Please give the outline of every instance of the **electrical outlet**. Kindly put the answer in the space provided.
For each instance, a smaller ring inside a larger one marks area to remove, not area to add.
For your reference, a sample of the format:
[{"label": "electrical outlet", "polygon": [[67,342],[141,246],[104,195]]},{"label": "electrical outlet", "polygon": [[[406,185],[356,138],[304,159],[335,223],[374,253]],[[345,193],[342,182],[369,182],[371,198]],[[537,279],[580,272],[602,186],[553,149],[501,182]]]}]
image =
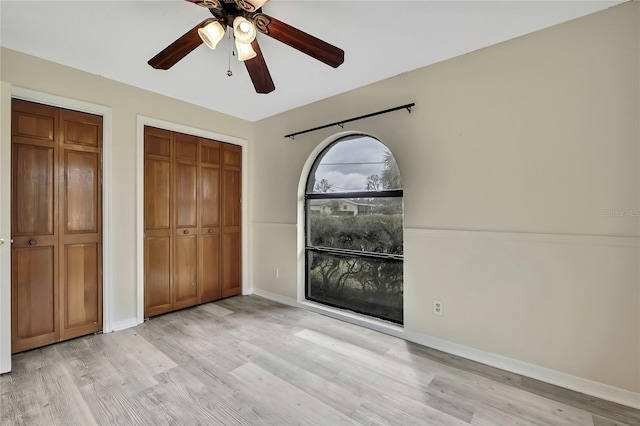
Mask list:
[{"label": "electrical outlet", "polygon": [[443,302],[436,300],[434,300],[433,303],[433,313],[434,315],[443,316]]}]

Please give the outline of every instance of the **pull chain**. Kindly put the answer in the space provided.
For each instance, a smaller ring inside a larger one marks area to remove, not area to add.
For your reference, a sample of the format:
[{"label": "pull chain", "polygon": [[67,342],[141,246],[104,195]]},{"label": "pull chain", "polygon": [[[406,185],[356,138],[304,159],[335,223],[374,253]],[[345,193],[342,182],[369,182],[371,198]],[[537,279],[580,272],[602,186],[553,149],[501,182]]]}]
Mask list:
[{"label": "pull chain", "polygon": [[231,61],[231,55],[233,54],[231,36],[231,31],[228,31],[228,35],[229,35],[228,39],[229,43],[228,42],[229,47],[228,64],[228,69],[227,74],[230,78],[233,74],[233,72],[232,72],[230,67]]}]

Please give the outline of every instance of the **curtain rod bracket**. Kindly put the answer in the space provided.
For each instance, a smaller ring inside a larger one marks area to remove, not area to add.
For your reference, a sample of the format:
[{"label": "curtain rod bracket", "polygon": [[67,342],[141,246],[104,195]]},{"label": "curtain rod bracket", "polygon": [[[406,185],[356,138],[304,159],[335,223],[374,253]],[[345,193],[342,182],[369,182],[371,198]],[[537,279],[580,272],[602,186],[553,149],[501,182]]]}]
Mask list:
[{"label": "curtain rod bracket", "polygon": [[407,110],[410,115],[412,111],[411,108],[416,105],[414,102],[409,104],[403,105],[388,109],[344,120],[331,123],[321,126],[301,131],[286,135],[283,137],[294,140],[297,135],[303,134],[323,129],[334,126],[338,126],[344,129],[344,124],[355,121],[379,115],[384,114],[403,109]]}]

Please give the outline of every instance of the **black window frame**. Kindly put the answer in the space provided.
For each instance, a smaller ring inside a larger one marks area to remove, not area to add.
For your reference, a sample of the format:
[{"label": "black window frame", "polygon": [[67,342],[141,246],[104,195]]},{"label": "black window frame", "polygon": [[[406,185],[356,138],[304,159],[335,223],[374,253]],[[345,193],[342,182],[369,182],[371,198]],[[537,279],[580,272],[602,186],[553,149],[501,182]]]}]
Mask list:
[{"label": "black window frame", "polygon": [[403,321],[397,321],[386,318],[382,318],[360,310],[344,307],[314,298],[309,294],[310,282],[310,274],[309,253],[323,253],[343,257],[352,257],[375,260],[384,260],[403,263],[404,255],[374,252],[360,251],[310,245],[310,231],[311,213],[310,200],[341,199],[374,198],[404,198],[403,189],[348,192],[309,192],[311,178],[315,180],[315,173],[319,164],[329,150],[339,143],[357,137],[368,137],[386,145],[374,137],[367,135],[357,135],[349,135],[335,140],[322,150],[315,159],[308,174],[305,186],[304,203],[304,216],[305,222],[304,237],[305,247],[304,251],[305,267],[304,287],[306,300],[349,311],[401,325],[403,325]]}]

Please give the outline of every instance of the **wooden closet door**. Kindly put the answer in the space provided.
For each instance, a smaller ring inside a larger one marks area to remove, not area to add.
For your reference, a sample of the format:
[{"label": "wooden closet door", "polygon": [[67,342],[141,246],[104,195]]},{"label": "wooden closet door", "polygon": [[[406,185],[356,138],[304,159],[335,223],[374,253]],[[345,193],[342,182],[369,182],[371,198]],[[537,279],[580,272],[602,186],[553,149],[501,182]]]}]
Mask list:
[{"label": "wooden closet door", "polygon": [[242,152],[240,147],[170,131],[145,126],[145,217],[145,316],[148,317],[241,293],[241,164]]},{"label": "wooden closet door", "polygon": [[223,143],[222,160],[222,298],[240,294],[242,281],[241,274],[242,261],[241,244],[241,168],[242,162],[241,147]]},{"label": "wooden closet door", "polygon": [[59,341],[59,313],[57,225],[57,210],[56,205],[58,178],[55,172],[58,158],[55,142],[57,127],[55,108],[13,100],[12,109],[12,250],[11,290],[12,300],[12,352],[17,352]]},{"label": "wooden closet door", "polygon": [[12,109],[12,352],[18,352],[102,330],[102,157],[102,117],[71,111],[13,99]]},{"label": "wooden closet door", "polygon": [[145,126],[145,136],[144,145],[145,155],[144,178],[144,265],[145,317],[151,316],[171,311],[173,307],[173,276],[172,272],[173,254],[172,250],[173,224],[171,206],[172,188],[171,169],[172,139],[171,132]]},{"label": "wooden closet door", "polygon": [[198,237],[199,233],[198,224],[198,137],[175,133],[174,194],[175,239],[174,260],[174,310],[198,304]]},{"label": "wooden closet door", "polygon": [[59,173],[60,189],[59,193],[60,263],[61,278],[60,283],[61,298],[60,313],[60,338],[64,340],[99,331],[102,327],[102,193],[101,176],[102,118],[97,116],[60,109],[60,150]]},{"label": "wooden closet door", "polygon": [[200,139],[201,154],[200,173],[200,226],[201,232],[199,250],[199,259],[200,304],[222,298],[220,275],[220,256],[221,252],[220,243],[221,236],[220,229],[220,205],[221,201],[220,190],[221,183],[220,176],[220,158],[221,144],[210,140]]}]

